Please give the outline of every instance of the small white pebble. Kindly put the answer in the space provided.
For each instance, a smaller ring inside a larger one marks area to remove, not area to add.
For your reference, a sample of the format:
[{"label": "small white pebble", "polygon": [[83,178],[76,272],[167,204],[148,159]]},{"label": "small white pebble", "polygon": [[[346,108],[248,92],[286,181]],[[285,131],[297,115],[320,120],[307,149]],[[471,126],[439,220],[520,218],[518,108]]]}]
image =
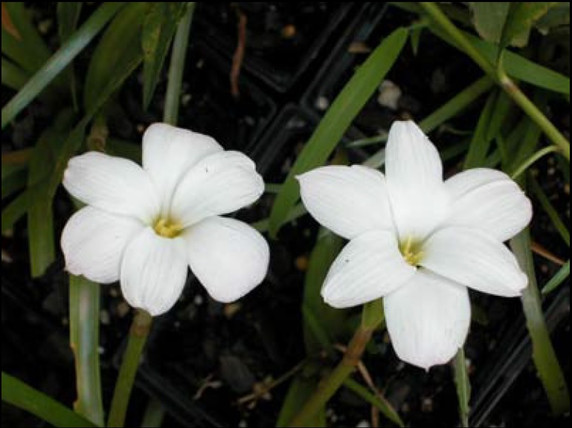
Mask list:
[{"label": "small white pebble", "polygon": [[328,108],[330,104],[329,100],[325,97],[323,96],[319,96],[321,97],[318,97],[315,103],[316,108],[322,111],[324,111]]}]

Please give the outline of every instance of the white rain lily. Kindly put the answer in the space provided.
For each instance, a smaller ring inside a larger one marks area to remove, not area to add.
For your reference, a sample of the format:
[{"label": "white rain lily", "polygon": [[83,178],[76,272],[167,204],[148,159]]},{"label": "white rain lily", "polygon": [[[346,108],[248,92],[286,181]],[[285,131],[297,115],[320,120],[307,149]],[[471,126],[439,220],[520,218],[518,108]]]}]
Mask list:
[{"label": "white rain lily", "polygon": [[383,297],[386,323],[396,353],[402,360],[426,369],[434,365],[448,362],[463,344],[468,333],[471,311],[467,287],[499,296],[518,296],[527,284],[527,277],[520,269],[514,256],[503,243],[523,229],[529,223],[532,213],[531,203],[515,182],[502,172],[484,168],[467,170],[443,181],[441,160],[435,147],[411,120],[392,124],[386,149],[386,175],[376,170],[361,166],[325,166],[298,176],[303,203],[316,220],[335,233],[350,240],[333,263],[323,284],[322,295],[327,303],[336,308],[355,306]]},{"label": "white rain lily", "polygon": [[143,167],[131,161],[97,152],[89,152],[71,159],[64,174],[63,184],[70,194],[87,204],[70,218],[62,233],[61,242],[68,272],[101,283],[110,283],[120,280],[124,297],[133,307],[142,308],[154,316],[164,313],[176,303],[186,282],[188,266],[214,299],[223,302],[234,301],[249,292],[265,278],[269,260],[269,248],[264,238],[249,225],[234,219],[221,217],[256,201],[263,194],[264,184],[251,159],[237,151],[226,151],[211,137],[160,123],[149,126],[143,137]]}]

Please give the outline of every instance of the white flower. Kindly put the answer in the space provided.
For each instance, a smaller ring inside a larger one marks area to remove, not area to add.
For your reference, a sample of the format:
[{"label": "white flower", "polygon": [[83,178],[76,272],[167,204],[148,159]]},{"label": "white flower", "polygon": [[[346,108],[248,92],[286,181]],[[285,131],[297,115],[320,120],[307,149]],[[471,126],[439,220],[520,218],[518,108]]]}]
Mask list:
[{"label": "white flower", "polygon": [[530,221],[532,213],[530,202],[515,182],[502,172],[483,168],[467,170],[443,182],[441,161],[435,147],[413,122],[394,122],[390,130],[386,151],[386,174],[361,166],[328,166],[316,169],[299,176],[302,200],[309,212],[323,225],[339,235],[350,240],[331,266],[322,289],[322,296],[332,307],[343,308],[358,305],[383,297],[387,328],[397,355],[403,360],[423,368],[449,361],[465,341],[470,322],[470,305],[467,287],[499,296],[518,296],[527,284],[527,277],[520,269],[514,256],[503,243],[523,229]]},{"label": "white flower", "polygon": [[65,172],[63,184],[70,194],[88,204],[70,218],[62,234],[61,243],[68,271],[100,283],[109,283],[120,280],[124,297],[132,306],[144,309],[152,315],[159,315],[170,309],[179,297],[186,281],[188,266],[215,300],[229,302],[240,298],[260,283],[266,275],[269,259],[268,244],[258,232],[243,222],[220,216],[237,210],[256,201],[263,194],[264,184],[251,159],[239,152],[225,151],[213,138],[161,123],[150,125],[143,137],[143,168],[131,161],[96,152],[89,152],[71,159]]}]

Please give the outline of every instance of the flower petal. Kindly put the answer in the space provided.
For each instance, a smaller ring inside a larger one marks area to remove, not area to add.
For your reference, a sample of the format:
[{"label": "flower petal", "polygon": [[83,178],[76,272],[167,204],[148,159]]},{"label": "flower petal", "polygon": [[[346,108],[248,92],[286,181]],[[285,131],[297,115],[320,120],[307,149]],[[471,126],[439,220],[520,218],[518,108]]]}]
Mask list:
[{"label": "flower petal", "polygon": [[156,234],[150,226],[143,230],[130,242],[125,251],[121,266],[121,286],[124,297],[131,306],[144,309],[154,316],[165,313],[174,305],[181,294],[187,278],[187,266],[185,246],[184,240],[180,237],[171,239],[162,237]]},{"label": "flower petal", "polygon": [[477,290],[491,294],[508,297],[519,296],[528,283],[527,277],[521,270],[515,257],[507,247],[493,238],[477,230],[461,227],[452,226],[441,229],[434,233],[423,245],[423,256],[420,262],[421,265],[447,278]]},{"label": "flower petal", "polygon": [[183,235],[187,243],[188,261],[192,271],[207,290],[213,299],[222,302],[232,302],[242,297],[263,281],[267,271],[269,262],[269,248],[267,243],[260,233],[248,225],[235,219],[219,217],[211,217],[189,228]]},{"label": "flower petal", "polygon": [[140,166],[129,160],[117,157],[113,157],[99,152],[89,152],[82,155],[74,157],[70,160],[64,174],[63,185],[71,195],[87,204],[112,213],[133,216],[149,224],[158,213],[159,207],[156,190],[148,175]]},{"label": "flower petal", "polygon": [[396,121],[391,127],[386,148],[386,177],[392,209],[400,239],[422,240],[447,217],[449,210],[449,197],[444,187],[442,179],[442,164],[437,150],[420,128],[413,121]]},{"label": "flower petal", "polygon": [[208,156],[197,163],[184,177],[177,188],[174,195],[171,210],[171,216],[185,227],[195,224],[208,217],[230,213],[250,204],[257,200],[262,194],[264,190],[264,183],[261,176],[256,172],[254,162],[243,153],[232,151],[226,151]]},{"label": "flower petal", "polygon": [[366,167],[355,165],[351,167],[345,166],[328,166],[314,169],[297,177],[300,184],[300,192],[303,203],[314,218],[321,224],[344,238],[351,239],[369,230],[382,229],[392,230],[393,226],[384,176],[379,171]]},{"label": "flower petal", "polygon": [[446,363],[453,358],[459,348],[463,346],[470,325],[471,313],[470,301],[467,288],[421,268],[416,273],[406,284],[384,298],[384,308],[387,327],[395,352],[400,359],[409,363],[427,370],[434,365]]},{"label": "flower petal", "polygon": [[332,265],[325,280],[321,293],[326,303],[336,308],[344,308],[359,305],[376,299],[386,295],[402,285],[415,273],[416,269],[405,262],[399,251],[398,244],[394,233],[386,231],[369,231],[351,240],[342,250]]},{"label": "flower petal", "polygon": [[447,225],[453,225],[477,228],[502,242],[508,240],[522,230],[530,222],[532,215],[532,206],[530,201],[516,183],[505,174],[499,171],[483,168],[478,168],[465,171],[452,177],[444,183],[451,195],[452,201],[452,213],[446,221]]},{"label": "flower petal", "polygon": [[208,136],[172,126],[165,123],[156,123],[149,126],[143,136],[143,167],[149,174],[156,185],[162,199],[162,210],[167,209],[177,184],[185,173],[204,157],[222,151],[222,147],[212,138]]},{"label": "flower petal", "polygon": [[93,207],[87,206],[73,214],[64,227],[61,238],[61,245],[66,263],[66,270],[75,275],[82,275],[92,281],[100,283],[111,283],[117,281],[120,276],[120,268],[123,252],[130,241],[137,233],[143,229],[143,224],[134,218],[111,214]]}]

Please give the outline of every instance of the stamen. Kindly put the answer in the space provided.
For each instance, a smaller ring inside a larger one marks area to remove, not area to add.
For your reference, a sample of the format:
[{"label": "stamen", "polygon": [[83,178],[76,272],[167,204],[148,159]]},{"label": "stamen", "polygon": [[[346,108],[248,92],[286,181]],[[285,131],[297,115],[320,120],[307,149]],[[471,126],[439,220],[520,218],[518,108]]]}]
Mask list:
[{"label": "stamen", "polygon": [[161,218],[155,223],[154,228],[155,232],[160,236],[167,238],[173,238],[179,235],[183,228],[180,224],[164,218]]},{"label": "stamen", "polygon": [[405,261],[409,264],[413,266],[417,266],[423,257],[423,253],[420,248],[421,246],[419,242],[416,242],[412,236],[408,236],[406,240],[400,243],[399,248],[402,255]]}]

